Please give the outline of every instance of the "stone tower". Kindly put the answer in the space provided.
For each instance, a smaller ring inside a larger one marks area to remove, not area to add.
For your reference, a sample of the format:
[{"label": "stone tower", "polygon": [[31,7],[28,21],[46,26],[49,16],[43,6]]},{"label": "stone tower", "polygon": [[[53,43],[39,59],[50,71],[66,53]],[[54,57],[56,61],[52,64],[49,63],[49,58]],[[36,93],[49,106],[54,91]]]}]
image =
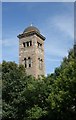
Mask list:
[{"label": "stone tower", "polygon": [[35,27],[31,25],[32,26],[27,27],[21,35],[20,33],[17,37],[19,38],[19,64],[23,64],[25,66],[26,72],[28,75],[32,75],[36,78],[38,78],[38,76],[45,75],[45,71],[44,56],[44,43],[45,37],[42,35],[41,34],[38,28]]}]

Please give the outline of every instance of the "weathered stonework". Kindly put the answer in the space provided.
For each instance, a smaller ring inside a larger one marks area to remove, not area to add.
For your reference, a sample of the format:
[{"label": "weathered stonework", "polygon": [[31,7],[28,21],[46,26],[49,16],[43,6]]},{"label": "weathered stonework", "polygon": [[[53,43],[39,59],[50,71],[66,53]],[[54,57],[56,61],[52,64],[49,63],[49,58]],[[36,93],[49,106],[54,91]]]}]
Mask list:
[{"label": "weathered stonework", "polygon": [[[31,26],[27,28],[26,28],[24,32],[23,33],[18,35],[19,41],[19,64],[23,64],[25,66],[26,72],[28,75],[32,75],[36,78],[38,78],[38,76],[45,75],[45,71],[44,56],[44,43],[45,37],[41,35],[39,31],[36,27]],[[31,63],[29,63],[30,61],[28,60],[31,60]],[[31,43],[28,42],[31,41]],[[25,60],[26,58],[26,62]],[[26,67],[25,65],[26,63]]]}]

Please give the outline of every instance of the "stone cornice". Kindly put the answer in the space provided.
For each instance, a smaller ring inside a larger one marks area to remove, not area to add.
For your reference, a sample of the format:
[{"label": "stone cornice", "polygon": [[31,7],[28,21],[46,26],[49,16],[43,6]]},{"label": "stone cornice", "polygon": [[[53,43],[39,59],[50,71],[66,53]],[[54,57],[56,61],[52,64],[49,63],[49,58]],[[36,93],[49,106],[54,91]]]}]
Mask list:
[{"label": "stone cornice", "polygon": [[31,30],[33,31],[23,33],[18,35],[17,37],[20,39],[21,38],[30,36],[36,34],[36,35],[44,40],[47,39],[45,37],[36,31],[35,31]]}]

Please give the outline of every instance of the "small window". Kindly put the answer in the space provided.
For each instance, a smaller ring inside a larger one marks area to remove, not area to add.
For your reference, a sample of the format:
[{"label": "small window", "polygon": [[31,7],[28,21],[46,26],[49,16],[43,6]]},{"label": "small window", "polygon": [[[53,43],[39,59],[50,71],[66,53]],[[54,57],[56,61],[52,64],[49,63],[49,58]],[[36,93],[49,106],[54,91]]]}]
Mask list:
[{"label": "small window", "polygon": [[27,42],[27,48],[29,46],[29,42]]},{"label": "small window", "polygon": [[41,48],[42,46],[42,44],[38,42],[37,41],[38,48]]},{"label": "small window", "polygon": [[32,60],[29,56],[28,58],[28,63],[29,67],[32,67]]},{"label": "small window", "polygon": [[24,48],[25,47],[25,43],[23,43]]},{"label": "small window", "polygon": [[24,58],[25,64],[25,68],[27,68],[27,62],[26,58]]},{"label": "small window", "polygon": [[26,47],[32,46],[32,41],[27,41],[29,42],[25,42],[24,41],[23,46]]},{"label": "small window", "polygon": [[29,64],[29,67],[31,67],[31,64]]},{"label": "small window", "polygon": [[39,62],[39,69],[42,69],[42,59],[38,58]]},{"label": "small window", "polygon": [[32,46],[32,41],[30,41],[30,46]]}]

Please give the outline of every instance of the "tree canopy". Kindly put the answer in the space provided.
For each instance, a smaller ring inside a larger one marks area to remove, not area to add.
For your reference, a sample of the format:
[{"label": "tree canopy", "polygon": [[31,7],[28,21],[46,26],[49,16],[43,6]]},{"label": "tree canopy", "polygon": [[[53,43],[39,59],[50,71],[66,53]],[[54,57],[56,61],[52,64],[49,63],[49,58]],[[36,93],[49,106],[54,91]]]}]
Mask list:
[{"label": "tree canopy", "polygon": [[17,65],[17,64],[13,62],[9,62],[3,61],[2,66],[2,93],[3,111],[2,120],[76,120],[76,65],[75,60],[74,53],[73,49],[69,51],[68,56],[64,58],[60,66],[61,67],[56,68],[54,73],[49,75],[46,77],[42,76],[44,77],[36,79],[32,76],[27,76],[25,69],[22,65]]}]

